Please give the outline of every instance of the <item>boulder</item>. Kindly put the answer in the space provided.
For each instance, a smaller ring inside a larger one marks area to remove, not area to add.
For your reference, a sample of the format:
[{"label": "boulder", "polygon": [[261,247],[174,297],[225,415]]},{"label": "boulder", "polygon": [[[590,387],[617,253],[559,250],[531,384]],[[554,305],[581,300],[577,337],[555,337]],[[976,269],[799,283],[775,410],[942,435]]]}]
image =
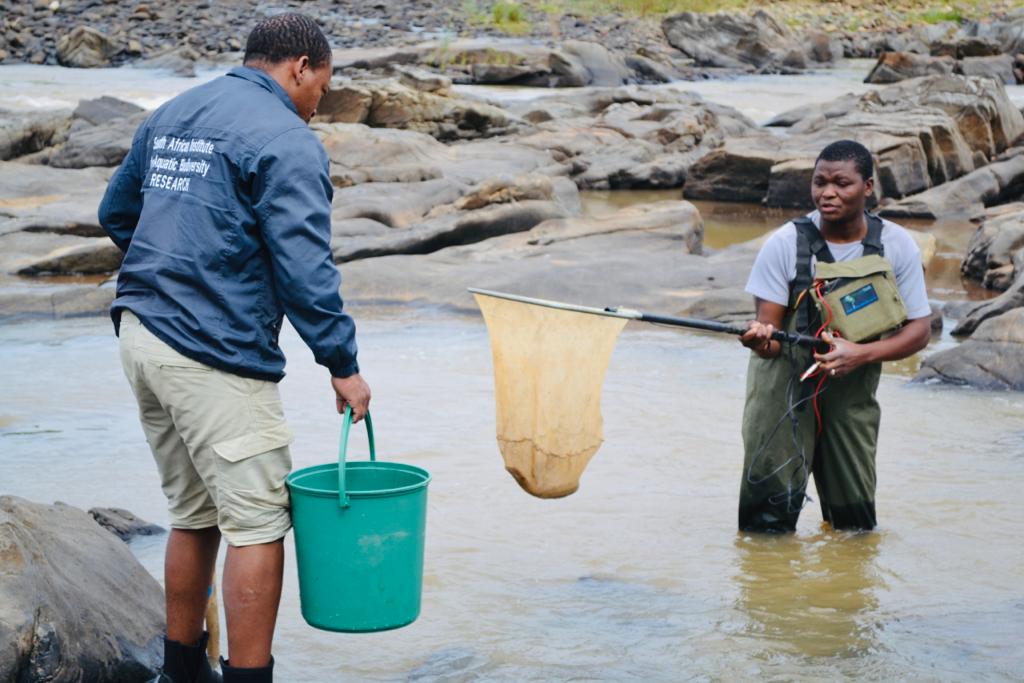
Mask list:
[{"label": "boulder", "polygon": [[[768,134],[755,134],[744,137],[727,139],[723,145],[697,160],[689,169],[684,188],[684,197],[691,199],[702,199],[747,202],[761,202],[768,193],[771,169],[782,162],[791,160],[795,154],[785,140]],[[814,159],[815,155],[796,153],[796,156],[803,156]]]},{"label": "boulder", "polygon": [[901,52],[885,52],[878,59],[877,63],[865,79],[864,83],[885,84],[899,82],[907,79],[940,74],[952,74],[956,66],[956,60],[949,56],[934,57]]},{"label": "boulder", "polygon": [[440,96],[448,96],[451,90],[452,82],[450,78],[424,69],[396,64],[389,67],[390,71],[398,80],[401,84],[418,91],[434,93]]},{"label": "boulder", "polygon": [[118,166],[130,150],[135,132],[148,115],[145,111],[122,118],[114,118],[97,125],[78,127],[73,127],[64,144],[51,155],[49,165],[56,168],[83,168],[97,166]]},{"label": "boulder", "polygon": [[[337,263],[400,254],[428,254],[459,245],[475,244],[500,235],[526,232],[536,225],[550,219],[568,217],[568,212],[555,201],[525,200],[486,206],[472,211],[449,211],[425,220],[404,230],[392,230],[382,233],[343,236],[332,241],[333,256]],[[352,228],[351,222],[346,222],[345,227]]]},{"label": "boulder", "polygon": [[112,273],[120,267],[123,254],[117,246],[107,238],[76,238],[84,244],[62,247],[23,267],[17,271],[19,275],[38,275],[42,274],[81,275]]},{"label": "boulder", "polygon": [[1019,10],[999,18],[993,18],[989,21],[979,20],[970,21],[960,28],[957,35],[963,38],[992,43],[999,46],[999,52],[1012,55],[1024,53],[1024,15]]},{"label": "boulder", "polygon": [[658,202],[628,207],[603,217],[577,217],[548,220],[532,228],[527,240],[528,245],[548,246],[555,243],[614,233],[637,232],[647,232],[663,230],[675,232],[678,226],[684,226],[684,230],[678,234],[688,254],[701,254],[703,246],[703,222],[695,207],[687,201],[666,200]]},{"label": "boulder", "polygon": [[442,178],[423,182],[401,183],[373,182],[335,190],[332,220],[341,220],[353,218],[368,218],[392,228],[406,228],[422,220],[430,210],[439,205],[451,204],[468,192],[468,187],[455,180]]},{"label": "boulder", "polygon": [[142,113],[144,109],[132,103],[110,96],[102,96],[94,99],[80,100],[73,112],[73,118],[82,120],[93,126],[109,123],[115,120],[126,118]]},{"label": "boulder", "polygon": [[109,531],[126,543],[136,536],[144,536],[161,534],[167,532],[163,528],[139,518],[129,511],[119,508],[107,508],[98,507],[89,509],[88,513],[100,526]]},{"label": "boulder", "polygon": [[94,28],[80,25],[58,39],[56,49],[58,62],[64,66],[82,68],[90,68],[110,66],[110,60],[119,49],[109,37]]},{"label": "boulder", "polygon": [[1024,273],[1024,207],[1020,207],[1017,211],[988,216],[973,235],[968,245],[966,254],[961,264],[961,273],[966,277],[981,281],[983,286],[991,289],[1006,290],[1018,276]]},{"label": "boulder", "polygon": [[1018,307],[983,321],[971,337],[956,347],[939,352],[925,358],[914,381],[936,381],[992,390],[1009,390],[1024,391],[1024,307]]},{"label": "boulder", "polygon": [[145,59],[133,63],[132,66],[138,68],[167,70],[178,76],[185,77],[195,77],[195,65],[200,56],[197,52],[190,47],[186,45],[169,48],[151,55]]},{"label": "boulder", "polygon": [[1017,85],[1017,79],[1014,73],[1014,59],[1008,55],[991,56],[967,57],[958,63],[956,72],[967,76],[986,77],[1007,85]]},{"label": "boulder", "polygon": [[809,61],[830,61],[835,54],[828,38],[815,35],[809,40],[792,32],[766,12],[759,10],[751,16],[736,14],[710,14],[686,12],[665,17],[662,21],[662,29],[669,44],[693,59],[698,66],[769,72],[785,72],[791,69],[804,69]]},{"label": "boulder", "polygon": [[[916,194],[974,171],[976,165],[997,157],[1024,131],[1024,118],[1011,104],[1003,86],[989,79],[951,75],[911,80],[840,102],[805,108],[777,118],[776,124],[789,126],[789,136],[781,137],[758,131],[731,137],[694,162],[687,172],[684,194],[687,198],[766,202],[771,206],[794,207],[809,196],[798,186],[807,172],[807,160],[813,160],[826,144],[842,138],[855,139],[870,149],[876,158],[876,197],[896,199]],[[1000,181],[999,200],[1014,193],[1016,185]],[[1010,168],[997,167],[996,174],[1003,179]]]},{"label": "boulder", "polygon": [[814,159],[805,158],[784,161],[771,167],[769,171],[769,181],[766,199],[767,206],[782,208],[806,208],[814,205],[810,194],[812,178],[815,166]]},{"label": "boulder", "polygon": [[713,320],[730,324],[741,324],[755,318],[755,310],[754,297],[748,293],[741,287],[730,287],[732,288],[715,289],[690,298],[675,312],[678,316],[709,320]]},{"label": "boulder", "polygon": [[548,150],[534,149],[510,140],[479,140],[447,146],[427,135],[406,130],[370,128],[363,124],[319,124],[315,127],[322,139],[332,165],[332,179],[338,187],[369,182],[447,178],[469,186],[494,175],[495,169],[501,169],[503,174],[516,175],[542,170],[550,175],[558,175],[556,161]]},{"label": "boulder", "polygon": [[476,306],[464,289],[470,286],[597,306],[622,305],[672,314],[701,294],[722,287],[742,287],[754,255],[724,250],[710,259],[689,252],[698,244],[695,238],[701,218],[696,209],[684,202],[667,202],[655,210],[632,207],[621,212],[631,218],[609,216],[597,221],[583,220],[540,223],[533,230],[496,237],[477,243],[451,247],[421,256],[396,255],[348,263],[345,267],[346,302],[405,303],[420,300],[475,312]]},{"label": "boulder", "polygon": [[668,83],[678,78],[678,72],[670,65],[666,65],[642,55],[627,55],[624,62],[634,73],[638,82],[643,83]]},{"label": "boulder", "polygon": [[68,111],[47,111],[25,114],[0,111],[0,161],[5,161],[37,152],[47,147],[61,143],[66,137],[70,124]]},{"label": "boulder", "polygon": [[435,41],[400,48],[335,50],[333,63],[336,73],[360,69],[390,68],[394,65],[421,65],[443,72],[459,83],[519,85],[538,87],[580,87],[588,85],[618,85],[631,79],[632,75],[622,58],[596,43],[583,41],[565,41],[559,49],[520,40],[467,39],[441,42]]},{"label": "boulder", "polygon": [[0,319],[35,317],[50,319],[62,319],[81,316],[97,316],[107,314],[116,294],[115,288],[112,284],[94,285],[55,285],[47,283],[31,283],[31,285],[5,286],[0,292]]},{"label": "boulder", "polygon": [[11,496],[1,496],[0,507],[0,681],[48,681],[53,683],[142,681],[151,678],[162,659],[162,636],[164,628],[164,598],[159,583],[139,564],[126,545],[95,523],[86,512],[64,504],[42,505]]},{"label": "boulder", "polygon": [[98,224],[97,210],[111,172],[109,168],[63,169],[12,162],[0,162],[0,236],[17,231],[28,230],[99,236],[104,234]]},{"label": "boulder", "polygon": [[485,103],[410,87],[396,79],[343,82],[336,81],[318,108],[317,121],[329,122],[362,123],[372,127],[398,128],[424,133],[441,140],[469,139],[505,134],[514,122],[503,109]]},{"label": "boulder", "polygon": [[615,87],[629,83],[632,79],[632,73],[621,55],[611,52],[601,44],[593,42],[577,40],[570,40],[561,43],[561,49],[580,62],[588,74],[586,85],[598,87]]},{"label": "boulder", "polygon": [[976,37],[960,37],[953,39],[941,39],[934,42],[930,45],[930,55],[935,56],[948,56],[958,60],[971,57],[985,57],[998,55],[1002,52],[1000,44],[991,39]]},{"label": "boulder", "polygon": [[782,113],[776,116],[763,125],[767,127],[793,127],[810,120],[820,120],[825,121],[843,116],[851,112],[858,106],[859,96],[852,93],[848,93],[838,98],[824,103],[804,105]]},{"label": "boulder", "polygon": [[950,333],[955,336],[965,336],[972,335],[985,321],[1002,315],[1010,311],[1024,307],[1024,277],[1018,276],[1010,286],[1001,294],[997,297],[976,305],[968,311]]},{"label": "boulder", "polygon": [[754,130],[754,123],[735,110],[706,103],[693,93],[672,93],[644,87],[631,86],[624,88],[592,91],[589,96],[568,102],[560,98],[546,98],[539,106],[552,113],[536,124],[537,132],[518,138],[517,143],[541,150],[549,150],[556,161],[569,165],[571,176],[581,188],[599,189],[622,188],[659,188],[678,187],[685,179],[689,165],[731,135]]},{"label": "boulder", "polygon": [[884,205],[879,212],[888,217],[938,218],[957,217],[977,218],[983,215],[985,206],[1001,203],[1021,196],[1024,191],[1024,152],[1008,159],[990,164],[957,179],[927,190]]},{"label": "boulder", "polygon": [[531,174],[517,177],[499,176],[485,181],[460,198],[452,205],[454,209],[463,211],[479,209],[485,206],[528,200],[554,200],[554,184],[548,176],[537,174]]},{"label": "boulder", "polygon": [[924,107],[943,111],[955,120],[964,139],[972,151],[979,151],[988,159],[994,159],[1024,134],[1024,117],[1010,99],[1004,86],[991,79],[953,75],[947,75],[907,81],[891,87],[870,92],[863,98],[881,109],[900,110]]}]

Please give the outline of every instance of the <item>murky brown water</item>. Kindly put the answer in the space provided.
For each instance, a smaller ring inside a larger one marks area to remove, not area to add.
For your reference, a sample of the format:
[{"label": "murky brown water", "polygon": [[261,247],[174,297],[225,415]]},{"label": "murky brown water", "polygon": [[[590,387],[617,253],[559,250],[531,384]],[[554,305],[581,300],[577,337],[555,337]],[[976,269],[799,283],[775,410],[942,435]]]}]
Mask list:
[{"label": "murky brown water", "polygon": [[[562,500],[539,501],[522,492],[504,470],[494,439],[493,392],[488,340],[481,321],[410,316],[361,319],[362,364],[376,396],[373,405],[380,456],[426,467],[432,474],[422,617],[400,631],[361,636],[318,633],[300,620],[293,560],[289,560],[276,655],[281,680],[326,681],[351,680],[536,681],[567,680],[1019,680],[1024,664],[1019,638],[1024,629],[1022,520],[1019,489],[1024,477],[1024,396],[915,385],[886,374],[879,391],[884,413],[879,451],[878,532],[859,536],[822,531],[819,509],[809,504],[794,537],[738,536],[733,525],[742,457],[739,433],[746,354],[732,339],[657,329],[626,330],[618,343],[603,393],[607,441],[584,475],[579,493]],[[106,320],[6,325],[0,331],[5,363],[0,364],[0,450],[4,471],[2,491],[39,501],[122,506],[154,521],[165,522],[163,500]],[[335,458],[338,424],[323,373],[290,329],[283,338],[291,363],[281,390],[294,432],[296,468]],[[164,541],[148,538],[133,546],[144,565],[159,576]]]}]

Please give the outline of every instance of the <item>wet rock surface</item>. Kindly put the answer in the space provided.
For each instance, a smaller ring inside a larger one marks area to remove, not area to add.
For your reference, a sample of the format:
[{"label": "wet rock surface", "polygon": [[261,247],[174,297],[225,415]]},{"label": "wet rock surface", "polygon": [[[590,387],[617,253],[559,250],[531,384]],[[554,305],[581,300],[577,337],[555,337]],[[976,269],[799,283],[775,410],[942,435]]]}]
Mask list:
[{"label": "wet rock surface", "polygon": [[936,381],[992,390],[1024,390],[1024,308],[1019,305],[1007,312],[986,320],[980,325],[967,341],[954,348],[933,354],[925,359],[915,381]]},{"label": "wet rock surface", "polygon": [[44,506],[11,496],[0,496],[0,643],[0,679],[7,681],[50,681],[54,683],[142,681],[151,678],[162,659],[162,635],[164,627],[163,590],[134,557],[123,542],[97,524],[87,512],[59,503]]},{"label": "wet rock surface", "polygon": [[765,73],[789,73],[807,68],[812,63],[830,63],[842,56],[842,48],[825,34],[807,34],[793,32],[765,11],[758,11],[749,17],[731,14],[705,14],[686,12],[666,17],[661,24],[669,44],[694,60],[698,66],[715,67]]},{"label": "wet rock surface", "polygon": [[156,535],[166,533],[165,529],[140,518],[129,511],[119,508],[96,507],[89,509],[88,513],[100,526],[114,534],[123,541],[127,542],[137,536]]},{"label": "wet rock surface", "polygon": [[[992,165],[1024,132],[1024,118],[1012,105],[1002,85],[990,79],[945,75],[911,80],[857,97],[846,96],[834,102],[807,107],[777,116],[769,125],[789,127],[791,134],[782,137],[760,130],[730,138],[695,162],[689,169],[684,190],[687,199],[737,199],[784,207],[809,206],[809,193],[801,190],[808,175],[808,164],[826,143],[843,138],[855,139],[865,145],[877,157],[876,196],[884,200],[907,199],[892,205],[892,215],[940,215],[963,212],[962,193],[975,197],[973,204],[997,203],[1016,193],[1016,160],[1004,159],[1006,165]],[[937,187],[934,196],[920,194]],[[949,202],[943,202],[941,196],[955,195]],[[978,175],[962,178],[979,168]],[[960,185],[947,184],[961,177]]]}]

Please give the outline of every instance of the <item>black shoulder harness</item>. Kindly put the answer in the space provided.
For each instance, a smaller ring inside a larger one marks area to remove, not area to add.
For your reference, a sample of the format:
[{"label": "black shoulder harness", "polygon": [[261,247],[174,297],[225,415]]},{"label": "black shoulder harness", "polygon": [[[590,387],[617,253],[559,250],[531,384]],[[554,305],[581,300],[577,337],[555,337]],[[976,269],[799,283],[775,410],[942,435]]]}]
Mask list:
[{"label": "black shoulder harness", "polygon": [[[810,218],[804,216],[793,220],[797,232],[796,247],[796,276],[790,286],[790,307],[795,306],[800,295],[813,284],[812,257],[818,261],[832,264],[835,260],[819,230]],[[884,248],[882,242],[882,221],[876,214],[866,213],[868,231],[862,242],[865,255],[884,255]],[[817,312],[810,297],[805,295],[796,312],[797,318],[796,323],[798,332],[806,333],[810,326],[817,319]]]}]

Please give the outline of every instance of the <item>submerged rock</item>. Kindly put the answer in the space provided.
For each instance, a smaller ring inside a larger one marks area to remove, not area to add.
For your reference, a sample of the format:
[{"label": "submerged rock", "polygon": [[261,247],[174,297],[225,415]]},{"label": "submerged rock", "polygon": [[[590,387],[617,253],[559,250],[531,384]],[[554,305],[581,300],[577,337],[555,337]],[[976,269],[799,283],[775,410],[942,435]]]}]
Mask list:
[{"label": "submerged rock", "polygon": [[939,352],[925,358],[914,381],[936,381],[993,390],[1024,390],[1024,308],[1018,307],[986,320],[979,325],[970,338],[954,348]]},{"label": "submerged rock", "polygon": [[166,530],[158,525],[150,523],[136,516],[129,511],[119,508],[105,508],[98,507],[89,509],[88,513],[99,525],[117,536],[123,541],[127,542],[136,536],[145,536],[166,533]]},{"label": "submerged rock", "polygon": [[0,681],[48,681],[53,683],[142,681],[151,678],[162,659],[162,636],[164,628],[164,596],[160,587],[120,540],[102,528],[84,511],[64,504],[42,505],[12,496],[0,496],[0,644]]}]

